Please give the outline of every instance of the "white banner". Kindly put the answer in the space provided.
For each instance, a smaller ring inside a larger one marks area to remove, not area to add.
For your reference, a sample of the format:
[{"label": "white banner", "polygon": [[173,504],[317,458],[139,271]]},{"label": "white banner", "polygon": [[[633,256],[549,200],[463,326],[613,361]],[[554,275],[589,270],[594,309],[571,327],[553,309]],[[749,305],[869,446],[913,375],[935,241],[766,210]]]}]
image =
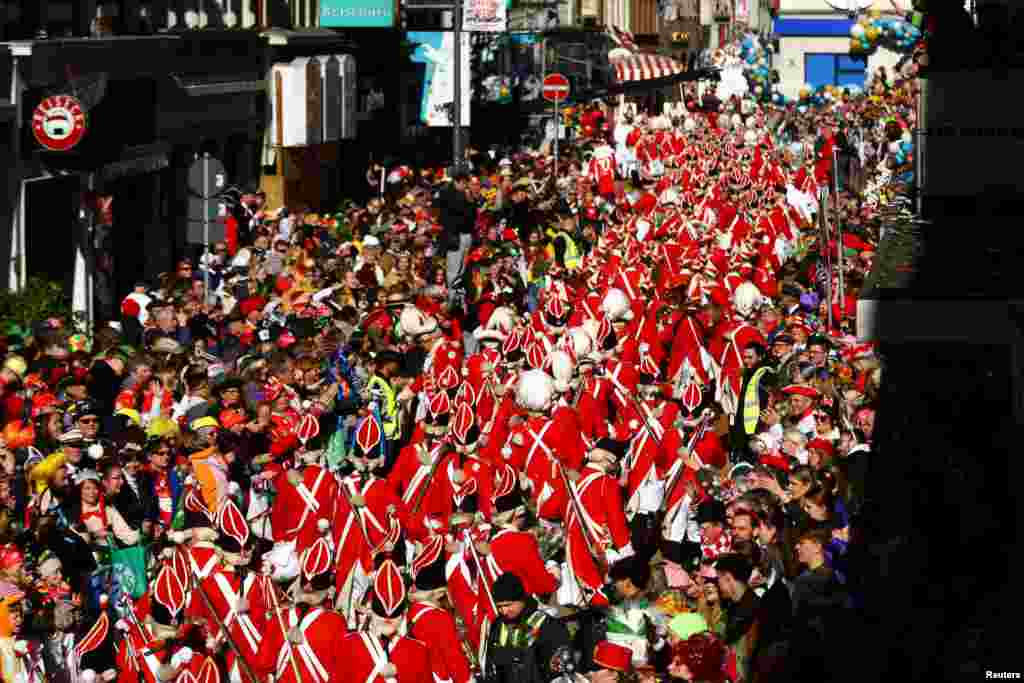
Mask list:
[{"label": "white banner", "polygon": [[507,28],[506,0],[465,0],[463,11],[463,31],[472,32],[505,32]]},{"label": "white banner", "polygon": [[[408,40],[419,45],[412,56],[412,61],[427,64],[421,104],[421,122],[431,127],[453,126],[454,82],[454,32],[408,32]],[[462,33],[460,56],[462,88],[461,126],[470,126],[471,99],[470,33]]]}]

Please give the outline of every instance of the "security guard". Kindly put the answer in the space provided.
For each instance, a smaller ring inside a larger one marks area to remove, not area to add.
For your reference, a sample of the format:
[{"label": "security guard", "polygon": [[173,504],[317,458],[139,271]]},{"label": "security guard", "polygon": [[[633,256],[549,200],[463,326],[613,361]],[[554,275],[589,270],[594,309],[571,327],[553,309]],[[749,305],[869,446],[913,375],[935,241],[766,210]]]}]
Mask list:
[{"label": "security guard", "polygon": [[548,255],[551,260],[569,270],[576,270],[580,264],[580,253],[574,238],[575,228],[573,216],[563,216],[558,228],[550,228],[545,232],[550,241],[546,250]]},{"label": "security guard", "polygon": [[375,403],[380,417],[386,442],[384,471],[389,471],[399,450],[397,442],[401,433],[400,429],[399,412],[395,391],[391,383],[402,364],[402,357],[395,351],[382,351],[373,358],[371,369],[372,374],[367,384],[368,401]]},{"label": "security guard", "polygon": [[490,629],[484,659],[485,683],[549,683],[561,674],[561,661],[570,650],[570,636],[564,625],[538,608],[537,601],[528,595],[520,578],[513,573],[504,573],[495,580],[492,590],[492,596],[498,611],[498,617]]}]

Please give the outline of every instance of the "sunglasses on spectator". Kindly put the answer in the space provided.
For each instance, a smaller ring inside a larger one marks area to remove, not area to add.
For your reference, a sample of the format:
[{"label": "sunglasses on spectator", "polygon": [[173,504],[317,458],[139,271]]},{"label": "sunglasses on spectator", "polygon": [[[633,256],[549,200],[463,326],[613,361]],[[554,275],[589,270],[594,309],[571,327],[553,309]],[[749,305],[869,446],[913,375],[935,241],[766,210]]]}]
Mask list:
[{"label": "sunglasses on spectator", "polygon": [[78,422],[82,424],[94,424],[98,423],[98,418],[92,417],[83,417],[79,418]]}]

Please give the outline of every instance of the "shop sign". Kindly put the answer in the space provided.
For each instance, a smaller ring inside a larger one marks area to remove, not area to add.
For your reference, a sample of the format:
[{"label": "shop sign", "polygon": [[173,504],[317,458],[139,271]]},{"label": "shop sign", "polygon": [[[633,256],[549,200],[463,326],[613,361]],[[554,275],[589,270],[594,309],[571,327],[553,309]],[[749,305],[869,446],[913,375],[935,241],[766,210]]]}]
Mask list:
[{"label": "shop sign", "polygon": [[41,146],[52,151],[67,151],[76,146],[86,134],[88,127],[87,116],[80,100],[75,97],[66,95],[55,95],[42,100],[33,113],[32,126],[35,137]]}]

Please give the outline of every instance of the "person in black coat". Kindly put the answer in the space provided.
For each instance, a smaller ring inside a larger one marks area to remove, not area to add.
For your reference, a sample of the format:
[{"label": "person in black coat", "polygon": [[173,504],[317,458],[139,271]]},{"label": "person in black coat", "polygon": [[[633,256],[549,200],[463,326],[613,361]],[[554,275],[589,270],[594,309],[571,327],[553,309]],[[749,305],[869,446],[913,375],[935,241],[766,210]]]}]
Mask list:
[{"label": "person in black coat", "polygon": [[562,659],[565,653],[571,653],[569,633],[563,624],[538,609],[538,602],[527,594],[520,578],[511,572],[498,577],[492,588],[492,595],[498,610],[498,617],[492,625],[488,636],[485,679],[486,683],[548,683],[560,675]]}]

